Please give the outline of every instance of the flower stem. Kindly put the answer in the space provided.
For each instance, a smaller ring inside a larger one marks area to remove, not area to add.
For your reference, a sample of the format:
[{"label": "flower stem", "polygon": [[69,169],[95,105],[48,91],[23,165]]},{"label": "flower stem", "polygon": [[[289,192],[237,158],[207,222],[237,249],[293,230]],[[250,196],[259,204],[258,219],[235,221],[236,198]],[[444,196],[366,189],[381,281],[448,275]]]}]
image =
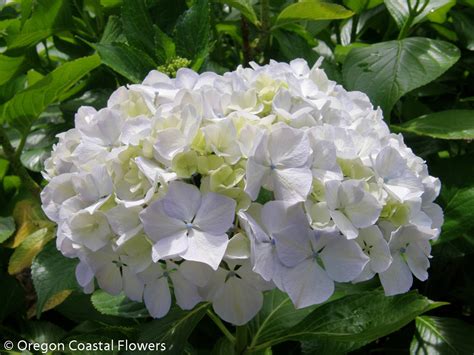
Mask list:
[{"label": "flower stem", "polygon": [[3,153],[10,162],[13,170],[20,178],[25,187],[35,196],[39,196],[40,188],[36,182],[32,178],[21,162],[21,153],[23,149],[26,142],[26,135],[23,136],[17,149],[12,146],[7,134],[3,127],[0,124],[0,144],[3,149]]},{"label": "flower stem", "polygon": [[248,331],[246,326],[245,325],[243,326],[237,326],[236,329],[236,337],[235,350],[236,354],[243,354],[247,347],[248,335]]},{"label": "flower stem", "polygon": [[208,309],[207,314],[216,325],[222,332],[231,343],[234,344],[236,343],[236,339],[230,332],[217,315],[214,314],[212,310]]}]

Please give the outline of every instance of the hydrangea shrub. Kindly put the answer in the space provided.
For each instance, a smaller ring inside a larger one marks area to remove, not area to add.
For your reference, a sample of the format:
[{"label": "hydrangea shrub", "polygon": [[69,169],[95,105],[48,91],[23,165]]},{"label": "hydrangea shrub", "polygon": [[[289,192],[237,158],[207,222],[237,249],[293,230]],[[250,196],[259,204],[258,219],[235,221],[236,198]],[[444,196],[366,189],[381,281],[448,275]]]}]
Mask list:
[{"label": "hydrangea shrub", "polygon": [[427,280],[431,240],[438,237],[443,220],[442,210],[433,202],[441,190],[439,180],[429,175],[426,164],[406,146],[401,135],[390,133],[380,109],[375,109],[365,94],[356,91],[350,92],[328,78],[318,62],[310,69],[304,60],[298,59],[287,64],[273,61],[263,67],[256,64],[220,75],[209,72],[198,74],[189,69],[179,69],[174,80],[159,71],[151,71],[142,83],[119,88],[110,97],[106,108],[81,107],[75,116],[75,128],[61,134],[43,174],[49,182],[41,194],[44,212],[57,224],[57,248],[67,257],[80,259],[75,276],[85,292],[92,292],[96,285],[114,296],[123,292],[132,300],[143,301],[152,316],[159,318],[167,314],[174,299],[182,309],[191,309],[202,300],[211,302],[216,313],[224,320],[237,325],[247,323],[262,307],[263,291],[277,288],[288,294],[296,308],[322,303],[333,294],[336,283],[347,282],[358,283],[378,276],[387,296],[407,292],[415,278]]}]

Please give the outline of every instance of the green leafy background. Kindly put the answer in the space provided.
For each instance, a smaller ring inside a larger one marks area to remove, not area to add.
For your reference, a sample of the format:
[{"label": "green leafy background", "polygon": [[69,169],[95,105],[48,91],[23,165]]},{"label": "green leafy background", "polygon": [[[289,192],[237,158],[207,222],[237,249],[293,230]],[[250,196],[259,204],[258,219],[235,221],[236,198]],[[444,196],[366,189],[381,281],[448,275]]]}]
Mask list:
[{"label": "green leafy background", "polygon": [[[474,156],[474,0],[346,0],[340,1],[236,0],[15,0],[0,3],[0,349],[5,340],[39,342],[93,342],[125,339],[135,342],[166,342],[168,354],[366,354],[370,353],[457,354],[474,354]],[[190,312],[174,308],[164,319],[151,320],[143,304],[128,300],[123,296],[112,297],[99,290],[90,295],[83,294],[75,281],[74,273],[77,261],[63,257],[55,248],[55,227],[40,210],[39,194],[44,183],[40,173],[58,134],[72,127],[74,114],[81,105],[103,107],[111,93],[121,85],[140,82],[150,70],[157,69],[173,76],[180,67],[223,73],[250,62],[265,63],[271,59],[286,61],[301,57],[313,64],[320,56],[324,57],[323,67],[330,78],[337,81],[347,89],[364,91],[376,106],[380,106],[392,131],[403,134],[408,145],[428,163],[431,174],[441,178],[442,190],[438,202],[445,211],[445,222],[440,238],[434,242],[429,280],[415,283],[413,292],[386,298],[377,280],[355,285],[341,283],[331,299],[324,304],[295,310],[287,296],[277,290],[266,292],[263,309],[248,325],[236,328],[219,320],[208,303],[202,303]]]}]

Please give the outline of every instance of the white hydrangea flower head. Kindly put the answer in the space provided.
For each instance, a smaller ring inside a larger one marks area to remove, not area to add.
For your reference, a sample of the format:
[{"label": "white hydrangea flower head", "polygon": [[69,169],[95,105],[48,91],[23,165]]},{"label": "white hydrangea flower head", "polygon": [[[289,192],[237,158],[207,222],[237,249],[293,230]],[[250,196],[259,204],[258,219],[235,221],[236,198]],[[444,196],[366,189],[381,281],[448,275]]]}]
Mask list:
[{"label": "white hydrangea flower head", "polygon": [[75,129],[61,133],[42,174],[49,182],[41,194],[43,208],[48,217],[58,224],[57,247],[67,257],[79,259],[76,274],[78,282],[88,293],[98,287],[113,295],[123,293],[132,300],[144,302],[152,317],[165,317],[174,301],[181,309],[191,309],[200,302],[211,302],[214,310],[222,319],[236,325],[244,324],[254,317],[263,304],[263,292],[275,287],[288,294],[297,309],[327,301],[339,282],[362,282],[378,276],[388,296],[408,291],[415,277],[422,281],[428,278],[430,240],[438,237],[443,220],[442,210],[434,202],[440,191],[440,181],[429,175],[426,164],[405,145],[401,135],[392,134],[384,122],[381,110],[372,106],[367,96],[360,92],[349,92],[328,77],[317,62],[311,69],[302,58],[288,63],[275,62],[262,66],[256,64],[220,75],[179,69],[175,79],[153,70],[141,84],[121,87],[112,94],[105,108],[80,107],[75,118]]}]

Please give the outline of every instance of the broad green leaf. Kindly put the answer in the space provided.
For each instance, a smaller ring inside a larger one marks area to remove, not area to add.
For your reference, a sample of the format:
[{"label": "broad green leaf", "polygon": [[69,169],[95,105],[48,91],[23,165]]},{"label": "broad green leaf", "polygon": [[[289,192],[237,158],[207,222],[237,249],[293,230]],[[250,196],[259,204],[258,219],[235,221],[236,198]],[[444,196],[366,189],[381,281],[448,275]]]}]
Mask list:
[{"label": "broad green leaf", "polygon": [[26,323],[25,328],[23,332],[23,337],[27,340],[32,342],[41,344],[44,343],[50,343],[59,342],[67,332],[61,328],[53,323],[42,321],[30,321]]},{"label": "broad green leaf", "polygon": [[191,310],[187,311],[182,310],[177,307],[172,307],[169,313],[163,318],[143,325],[142,331],[138,339],[138,342],[155,342],[157,338],[161,342],[167,344],[167,352],[174,354],[182,354],[186,346],[188,337],[190,336],[196,326],[206,313],[209,306],[209,303],[201,303]]},{"label": "broad green leaf", "polygon": [[382,108],[387,120],[394,104],[405,94],[436,79],[454,64],[460,57],[459,50],[453,45],[447,42],[425,38],[415,37],[400,40],[378,43],[365,48],[356,48],[350,51],[343,65],[343,77],[346,90],[358,90],[366,93],[370,98],[373,104]]},{"label": "broad green leaf", "polygon": [[[8,81],[4,84],[0,86],[0,104],[2,104],[6,102],[12,98],[16,93],[22,90],[26,87],[27,81],[27,76],[23,74],[20,75]],[[1,122],[1,117],[0,120]]]},{"label": "broad green leaf", "polygon": [[25,293],[23,289],[15,278],[9,275],[4,274],[0,272],[0,283],[2,286],[0,289],[0,297],[1,301],[0,314],[0,325],[6,317],[15,312],[20,310],[23,306]]},{"label": "broad green leaf", "polygon": [[442,304],[433,302],[415,292],[389,297],[385,296],[384,291],[372,291],[347,296],[324,304],[317,308],[300,322],[282,334],[274,337],[263,343],[254,344],[249,350],[258,350],[287,340],[308,341],[338,342],[347,344],[350,351],[399,329],[413,320],[419,315]]},{"label": "broad green leaf", "polygon": [[296,325],[312,312],[318,306],[313,306],[300,309],[295,309],[289,297],[284,293],[276,289],[265,294],[264,303],[262,308],[255,318],[250,321],[248,325],[250,333],[252,336],[251,347],[261,343],[271,342],[274,338],[284,337],[289,329]]},{"label": "broad green leaf", "polygon": [[[193,61],[195,63],[200,62],[199,66],[208,54],[210,45],[210,12],[208,0],[196,0],[191,8],[184,13],[176,25],[175,40],[177,55]],[[193,65],[194,70],[198,69]]]},{"label": "broad green leaf", "polygon": [[352,49],[357,48],[363,48],[369,46],[368,44],[364,43],[355,42],[350,44],[346,46],[338,45],[336,45],[334,52],[335,58],[337,62],[343,64],[347,56]]},{"label": "broad green leaf", "polygon": [[143,303],[135,302],[130,300],[123,294],[116,296],[112,296],[101,290],[96,290],[93,294],[91,298],[92,303],[97,310],[101,313],[105,315],[118,316],[125,318],[144,318],[149,317],[149,314]]},{"label": "broad green leaf", "polygon": [[116,43],[112,44],[96,44],[96,47],[103,63],[132,82],[133,83],[138,83],[142,81],[148,73],[151,70],[155,68],[155,64],[149,56],[143,52],[137,49],[122,43]]},{"label": "broad green leaf", "polygon": [[33,233],[26,238],[15,250],[11,256],[9,261],[8,268],[8,273],[12,275],[20,273],[23,270],[31,266],[34,258],[40,253],[43,248],[50,240],[54,238],[54,235],[52,231],[48,230],[48,228],[42,228]]},{"label": "broad green leaf", "polygon": [[474,227],[474,187],[457,190],[453,197],[448,202],[444,210],[444,217],[445,219],[440,238],[436,242],[441,243],[451,241],[462,236]]},{"label": "broad green leaf", "polygon": [[38,317],[41,313],[45,305],[50,299],[61,291],[68,290],[73,290],[78,287],[75,276],[75,269],[77,264],[77,260],[64,257],[61,253],[57,250],[55,240],[52,240],[44,247],[42,251],[38,254],[33,262],[31,269],[32,280],[36,291],[37,297],[36,313]]},{"label": "broad green leaf", "polygon": [[303,58],[308,61],[310,67],[318,59],[318,55],[311,47],[305,39],[296,33],[280,29],[273,31],[273,36],[278,41],[279,49],[285,61],[289,61],[296,58]]},{"label": "broad green leaf", "polygon": [[130,46],[137,48],[141,50],[150,56],[154,56],[155,52],[154,35],[154,28],[146,4],[144,0],[124,0],[122,7],[122,21],[124,33]]},{"label": "broad green leaf", "polygon": [[256,14],[252,5],[252,2],[249,0],[217,0],[218,2],[227,4],[232,7],[240,11],[243,16],[249,20],[252,24],[257,25],[259,24],[259,22]]},{"label": "broad green leaf", "polygon": [[85,321],[95,321],[107,324],[125,324],[128,319],[113,316],[105,315],[96,310],[91,301],[91,296],[83,293],[82,291],[73,291],[71,295],[63,302],[54,309],[67,318],[78,323]]},{"label": "broad green leaf", "polygon": [[[447,5],[450,7],[455,4],[455,0],[387,0],[383,0],[389,12],[395,21],[399,28],[401,28],[407,20],[410,14],[409,5],[414,10],[417,3],[418,5],[417,9],[419,10],[423,9],[414,19],[411,25],[414,25],[422,21],[426,18],[428,14],[432,13],[438,9]],[[426,1],[428,3],[424,6]]]},{"label": "broad green leaf", "polygon": [[469,10],[457,11],[450,11],[453,18],[453,22],[454,28],[462,44],[470,51],[474,51],[474,20],[473,18],[474,14],[474,10],[470,9]]},{"label": "broad green leaf", "polygon": [[33,121],[52,103],[56,101],[67,91],[83,77],[93,69],[100,65],[100,60],[97,55],[93,55],[68,62],[62,65],[31,86],[24,90],[19,92],[10,100],[0,106],[0,113],[1,117],[24,134],[27,134]]},{"label": "broad green leaf", "polygon": [[125,42],[126,39],[123,33],[122,24],[121,19],[117,16],[113,15],[109,17],[107,23],[102,35],[100,42],[102,44],[109,44],[114,43]]},{"label": "broad green leaf", "polygon": [[160,27],[155,26],[155,39],[154,37],[155,45],[155,54],[159,64],[165,64],[171,60],[176,56],[176,48],[175,44],[171,38],[159,28]]},{"label": "broad green leaf", "polygon": [[393,127],[402,132],[407,132],[414,133],[418,135],[427,136],[440,139],[469,140],[474,139],[474,110],[449,110],[427,114]]},{"label": "broad green leaf", "polygon": [[458,319],[450,318],[427,316],[416,317],[416,331],[410,347],[410,353],[415,355],[436,354],[441,354],[446,355],[451,354],[455,355],[460,354],[470,354],[474,353],[474,326]]},{"label": "broad green leaf", "polygon": [[72,19],[69,1],[57,0],[37,0],[30,18],[25,22],[20,32],[7,37],[7,44],[9,50],[27,47],[31,46],[54,34],[68,29],[71,27]]},{"label": "broad green leaf", "polygon": [[290,5],[283,9],[283,11],[278,15],[275,26],[280,26],[290,22],[306,20],[322,20],[345,19],[351,17],[354,13],[342,6],[335,4],[323,2],[308,1],[306,2],[298,2]]},{"label": "broad green leaf", "polygon": [[25,56],[14,57],[10,57],[5,55],[0,55],[0,86],[6,83],[23,71],[25,63]]},{"label": "broad green leaf", "polygon": [[217,341],[212,349],[211,354],[212,355],[235,355],[235,347],[233,343],[227,338],[226,337],[222,337],[217,340]]},{"label": "broad green leaf", "polygon": [[364,11],[375,7],[383,3],[385,1],[381,0],[343,0],[343,4],[350,9],[356,13],[360,13]]},{"label": "broad green leaf", "polygon": [[2,243],[7,240],[10,236],[12,236],[15,231],[15,223],[13,217],[0,217],[0,243]]}]

